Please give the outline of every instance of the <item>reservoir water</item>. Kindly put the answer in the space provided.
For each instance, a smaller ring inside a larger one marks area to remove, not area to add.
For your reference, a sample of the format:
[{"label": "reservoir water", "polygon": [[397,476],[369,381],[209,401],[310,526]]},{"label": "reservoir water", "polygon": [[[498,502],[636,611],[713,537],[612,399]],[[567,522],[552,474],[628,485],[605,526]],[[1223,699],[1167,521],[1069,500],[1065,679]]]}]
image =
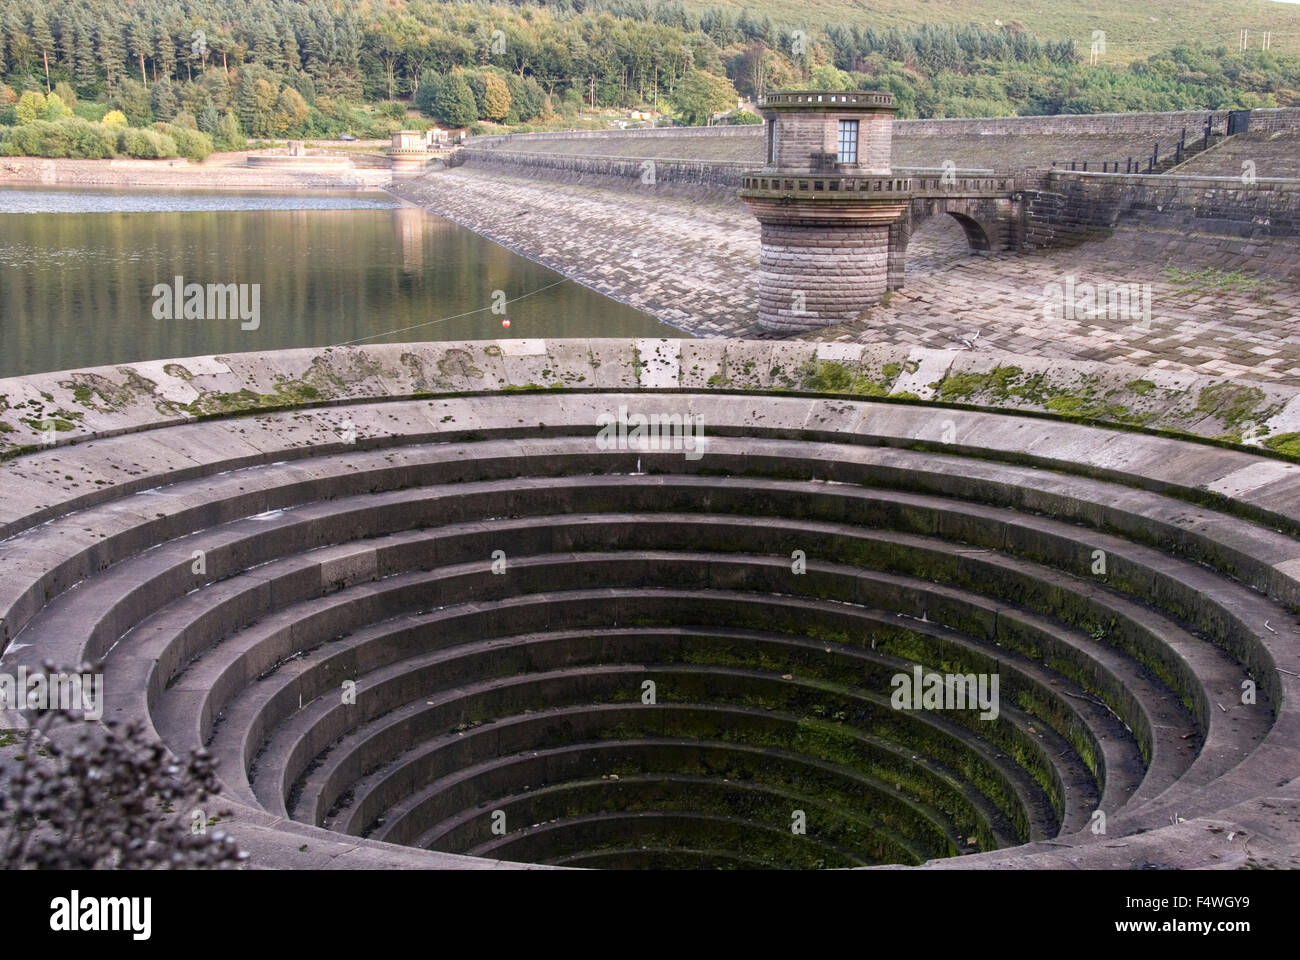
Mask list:
[{"label": "reservoir water", "polygon": [[[41,188],[0,188],[0,376],[163,358],[352,343],[533,337],[685,336],[683,332],[567,279],[453,223],[380,193],[306,193],[287,196],[268,193],[92,190]],[[237,316],[189,318],[160,308],[161,284],[174,290],[178,276],[184,285],[241,285],[248,306],[256,284],[257,324]]]}]

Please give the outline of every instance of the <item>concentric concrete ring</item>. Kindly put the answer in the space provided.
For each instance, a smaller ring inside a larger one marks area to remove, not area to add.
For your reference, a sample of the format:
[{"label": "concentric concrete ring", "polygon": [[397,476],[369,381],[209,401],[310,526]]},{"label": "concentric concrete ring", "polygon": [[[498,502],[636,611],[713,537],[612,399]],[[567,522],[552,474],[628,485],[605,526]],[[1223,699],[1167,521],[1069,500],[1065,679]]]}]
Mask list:
[{"label": "concentric concrete ring", "polygon": [[[1145,381],[1122,369],[1036,372],[926,351],[848,355],[831,345],[682,341],[507,341],[202,358],[0,382],[9,439],[30,430],[39,442],[7,449],[0,551],[1,670],[103,661],[107,719],[138,719],[178,755],[202,746],[217,756],[233,832],[258,866],[849,867],[895,865],[1006,867],[1295,864],[1300,761],[1300,467],[1281,456],[1192,437],[1240,428],[1245,397],[1266,436],[1281,437],[1295,404],[1280,392],[1243,386],[1228,405],[1217,381]],[[915,671],[997,679],[996,709],[901,709],[894,692]],[[1082,379],[1122,426],[1041,416]],[[667,417],[694,430],[648,446],[608,424]],[[1038,407],[1040,415],[934,403],[1001,390],[1001,404]]]}]

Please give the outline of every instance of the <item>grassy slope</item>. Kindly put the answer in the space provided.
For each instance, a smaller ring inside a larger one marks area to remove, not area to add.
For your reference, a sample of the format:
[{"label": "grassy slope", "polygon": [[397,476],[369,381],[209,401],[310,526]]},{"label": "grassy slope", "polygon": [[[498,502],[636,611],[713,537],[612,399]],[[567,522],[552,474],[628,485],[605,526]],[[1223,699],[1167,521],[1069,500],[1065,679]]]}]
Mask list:
[{"label": "grassy slope", "polygon": [[1107,61],[1124,62],[1165,49],[1177,43],[1197,40],[1236,47],[1239,29],[1250,30],[1250,44],[1257,49],[1262,30],[1273,30],[1272,50],[1279,53],[1300,54],[1300,3],[1284,3],[1271,0],[1036,0],[686,0],[689,5],[699,7],[717,6],[769,15],[778,23],[843,24],[904,25],[920,23],[981,24],[992,28],[999,19],[1005,24],[1017,21],[1042,38],[1073,37],[1086,57],[1094,30],[1106,31]]}]

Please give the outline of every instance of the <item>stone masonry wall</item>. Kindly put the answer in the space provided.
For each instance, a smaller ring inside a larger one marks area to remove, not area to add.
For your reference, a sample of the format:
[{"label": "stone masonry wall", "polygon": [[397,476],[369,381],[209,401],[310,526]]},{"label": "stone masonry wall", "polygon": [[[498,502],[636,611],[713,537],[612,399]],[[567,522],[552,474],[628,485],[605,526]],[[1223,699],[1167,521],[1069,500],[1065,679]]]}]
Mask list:
[{"label": "stone masonry wall", "polygon": [[1250,125],[1251,131],[1264,131],[1269,132],[1300,128],[1300,109],[1294,108],[1267,108],[1252,111]]},{"label": "stone masonry wall", "polygon": [[777,114],[776,165],[785,170],[804,172],[821,172],[836,169],[835,165],[825,168],[817,161],[822,156],[834,156],[838,150],[838,120],[859,120],[858,162],[847,168],[855,171],[888,173],[891,159],[891,114],[887,112],[867,113],[819,111],[782,111]]},{"label": "stone masonry wall", "polygon": [[776,166],[786,170],[809,173],[814,172],[829,172],[828,166],[820,162],[820,158],[835,148],[828,144],[827,128],[835,125],[829,116],[818,111],[797,112],[792,111],[776,114]]},{"label": "stone masonry wall", "polygon": [[1300,181],[1259,179],[1249,184],[1240,178],[1155,175],[1133,176],[1054,171],[1028,185],[1022,206],[1022,236],[1025,249],[1071,245],[1083,240],[1106,235],[1116,226],[1143,226],[1236,238],[1265,239],[1295,237],[1300,230]]},{"label": "stone masonry wall", "polygon": [[764,223],[762,227],[759,279],[759,320],[764,328],[785,333],[806,331],[853,318],[882,297],[886,289],[890,229],[889,225],[833,228]]},{"label": "stone masonry wall", "polygon": [[632,158],[533,153],[523,151],[499,150],[471,146],[462,150],[458,158],[460,162],[480,167],[524,168],[529,175],[540,175],[568,181],[593,177],[621,181],[626,188],[637,185],[651,187],[661,183],[682,186],[739,188],[741,172],[756,168],[753,162],[741,162],[690,160],[647,160]]},{"label": "stone masonry wall", "polygon": [[[647,189],[686,194],[712,195],[720,199],[729,191],[733,192],[740,187],[742,173],[758,169],[760,164],[751,161],[674,160],[544,153],[486,148],[474,145],[460,151],[449,165],[456,166],[466,164],[477,168],[498,169],[504,172],[512,171],[524,176],[568,182],[580,182],[620,189]],[[941,172],[939,168],[895,167],[896,172],[906,174],[916,171]]]},{"label": "stone masonry wall", "polygon": [[710,138],[723,137],[762,138],[765,128],[761,125],[740,125],[734,126],[643,128],[615,130],[559,131],[473,137],[466,144],[471,147],[491,147],[540,140],[558,140],[589,139],[596,140],[652,138],[684,138],[699,137]]},{"label": "stone masonry wall", "polygon": [[[1192,110],[1186,111],[1103,114],[1069,114],[996,118],[967,118],[894,120],[893,131],[895,137],[950,135],[955,136],[989,134],[1058,134],[1151,133],[1202,130],[1207,116],[1212,116],[1215,133],[1226,133],[1227,111]],[[479,137],[470,140],[470,146],[497,146],[542,139],[548,140],[683,137],[762,138],[763,127],[735,126],[555,132]],[[1255,109],[1251,115],[1251,129],[1269,131],[1300,128],[1300,107]]]},{"label": "stone masonry wall", "polygon": [[[1227,111],[1192,110],[1167,112],[1100,114],[1069,114],[996,118],[967,118],[896,121],[895,137],[913,136],[997,134],[1089,134],[1178,132],[1186,128],[1190,136],[1203,130],[1207,116],[1212,116],[1214,133],[1226,133]],[[1251,129],[1279,130],[1300,127],[1300,108],[1269,108],[1252,111]]]}]

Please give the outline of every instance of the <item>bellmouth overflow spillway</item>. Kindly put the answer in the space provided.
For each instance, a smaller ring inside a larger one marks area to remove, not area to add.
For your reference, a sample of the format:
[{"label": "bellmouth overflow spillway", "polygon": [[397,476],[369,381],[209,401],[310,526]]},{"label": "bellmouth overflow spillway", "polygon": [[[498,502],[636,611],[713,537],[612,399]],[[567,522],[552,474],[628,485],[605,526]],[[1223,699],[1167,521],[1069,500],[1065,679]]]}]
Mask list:
[{"label": "bellmouth overflow spillway", "polygon": [[[1095,866],[1295,865],[1300,661],[1300,474],[1285,437],[1300,404],[1284,387],[1250,388],[1191,375],[884,346],[772,342],[589,339],[432,343],[191,358],[30,376],[1,382],[0,634],[3,672],[102,663],[105,721],[137,721],[178,756],[202,748],[217,757],[229,827],[256,866],[646,867]],[[1253,448],[1222,440],[1248,415],[1274,442]]]}]

